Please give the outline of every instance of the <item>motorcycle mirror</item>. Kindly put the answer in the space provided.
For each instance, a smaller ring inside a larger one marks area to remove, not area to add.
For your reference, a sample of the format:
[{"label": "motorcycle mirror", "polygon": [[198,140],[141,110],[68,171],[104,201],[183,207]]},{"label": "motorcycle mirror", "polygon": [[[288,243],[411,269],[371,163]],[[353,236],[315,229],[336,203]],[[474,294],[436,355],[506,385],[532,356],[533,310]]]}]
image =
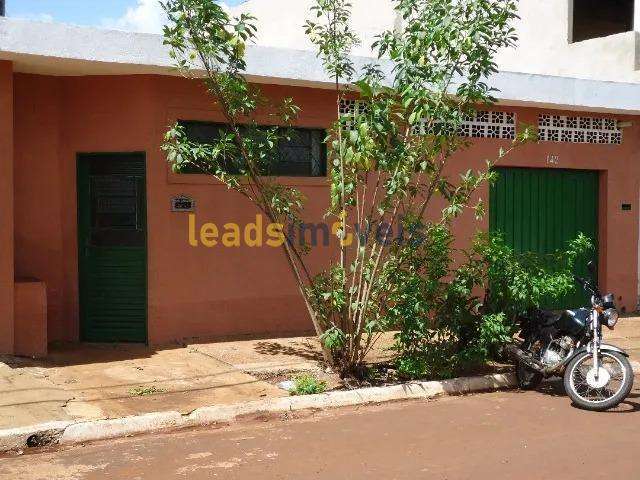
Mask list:
[{"label": "motorcycle mirror", "polygon": [[589,261],[587,264],[587,268],[589,272],[592,276],[595,275],[596,269],[595,263],[593,261]]}]

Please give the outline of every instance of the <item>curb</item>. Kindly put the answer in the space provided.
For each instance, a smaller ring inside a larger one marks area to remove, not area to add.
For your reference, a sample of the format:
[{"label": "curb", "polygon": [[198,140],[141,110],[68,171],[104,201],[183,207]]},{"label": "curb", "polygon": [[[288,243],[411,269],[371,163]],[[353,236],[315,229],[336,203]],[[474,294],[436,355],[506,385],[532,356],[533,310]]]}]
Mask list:
[{"label": "curb", "polygon": [[10,429],[0,430],[0,452],[3,452],[53,444],[58,443],[66,428],[72,425],[74,422],[66,421],[57,421],[25,427],[21,427]]},{"label": "curb", "polygon": [[77,423],[71,425],[66,428],[59,439],[59,444],[70,444],[87,442],[93,440],[117,438],[148,432],[157,431],[179,427],[183,426],[184,420],[181,413],[174,411],[169,411],[165,412],[158,412],[109,420],[101,420]]},{"label": "curb", "polygon": [[413,399],[426,399],[444,396],[451,396],[509,388],[516,385],[515,375],[511,374],[496,374],[483,376],[458,378],[444,381],[415,382],[383,387],[371,387],[345,391],[337,391],[313,395],[284,397],[227,405],[200,407],[186,416],[174,411],[158,412],[115,419],[75,422],[55,422],[7,430],[0,430],[0,452],[55,445],[70,445],[92,441],[110,439],[146,433],[219,424],[227,424],[244,417],[304,410],[314,410]]}]

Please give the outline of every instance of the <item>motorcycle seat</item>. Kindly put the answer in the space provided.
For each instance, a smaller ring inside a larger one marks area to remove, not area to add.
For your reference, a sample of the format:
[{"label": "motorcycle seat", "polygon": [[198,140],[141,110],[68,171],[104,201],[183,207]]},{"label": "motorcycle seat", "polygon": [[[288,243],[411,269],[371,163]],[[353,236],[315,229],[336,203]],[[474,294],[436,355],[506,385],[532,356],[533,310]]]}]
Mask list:
[{"label": "motorcycle seat", "polygon": [[550,326],[558,322],[561,318],[562,314],[547,310],[539,310],[539,316],[540,324],[543,326]]}]

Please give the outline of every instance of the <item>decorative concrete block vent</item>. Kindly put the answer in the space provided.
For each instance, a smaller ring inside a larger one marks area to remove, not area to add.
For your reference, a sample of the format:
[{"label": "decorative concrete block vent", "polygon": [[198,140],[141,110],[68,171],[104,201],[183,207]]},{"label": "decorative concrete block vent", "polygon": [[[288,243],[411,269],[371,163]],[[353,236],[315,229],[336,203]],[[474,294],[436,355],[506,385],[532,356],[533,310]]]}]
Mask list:
[{"label": "decorative concrete block vent", "polygon": [[605,118],[574,116],[568,116],[545,114],[541,114],[538,121],[539,141],[597,144],[603,144],[620,145],[622,142],[622,131],[618,128],[616,119],[612,118]]},{"label": "decorative concrete block vent", "polygon": [[[474,115],[470,115],[465,117],[462,123],[457,129],[457,135],[461,137],[476,138],[488,138],[514,140],[516,135],[516,114],[513,112],[491,111],[477,111]],[[416,135],[423,135],[429,133],[435,133],[444,126],[437,122],[435,126],[427,127],[427,120],[422,120],[420,124],[414,127],[413,133]]]},{"label": "decorative concrete block vent", "polygon": [[[457,131],[458,135],[462,137],[476,138],[515,139],[516,133],[516,114],[513,112],[491,111],[477,111],[474,115],[466,116]],[[351,129],[353,124],[348,118],[354,118],[368,113],[368,103],[350,99],[341,99],[339,112],[341,117],[346,117],[346,125],[347,129]],[[423,135],[428,133],[432,133],[441,128],[443,124],[437,121],[437,127],[428,127],[426,118],[417,125],[413,129],[413,135]]]},{"label": "decorative concrete block vent", "polygon": [[369,107],[367,103],[362,101],[350,99],[341,99],[340,101],[339,110],[340,116],[345,119],[346,128],[349,130],[352,130],[355,122],[352,120],[361,115],[366,115],[369,111]]},{"label": "decorative concrete block vent", "polygon": [[466,116],[464,120],[458,129],[458,135],[462,137],[504,139],[511,140],[515,139],[516,133],[516,114],[513,112],[491,111],[476,111],[474,115]]}]

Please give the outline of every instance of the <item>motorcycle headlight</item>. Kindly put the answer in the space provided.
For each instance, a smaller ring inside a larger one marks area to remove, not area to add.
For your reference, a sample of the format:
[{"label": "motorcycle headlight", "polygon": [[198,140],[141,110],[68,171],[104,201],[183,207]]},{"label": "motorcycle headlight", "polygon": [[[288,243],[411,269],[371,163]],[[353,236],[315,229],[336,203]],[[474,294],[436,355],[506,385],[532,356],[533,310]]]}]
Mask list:
[{"label": "motorcycle headlight", "polygon": [[614,328],[614,327],[617,323],[619,318],[619,314],[615,308],[610,308],[606,310],[605,310],[604,314],[607,325],[610,328]]}]

